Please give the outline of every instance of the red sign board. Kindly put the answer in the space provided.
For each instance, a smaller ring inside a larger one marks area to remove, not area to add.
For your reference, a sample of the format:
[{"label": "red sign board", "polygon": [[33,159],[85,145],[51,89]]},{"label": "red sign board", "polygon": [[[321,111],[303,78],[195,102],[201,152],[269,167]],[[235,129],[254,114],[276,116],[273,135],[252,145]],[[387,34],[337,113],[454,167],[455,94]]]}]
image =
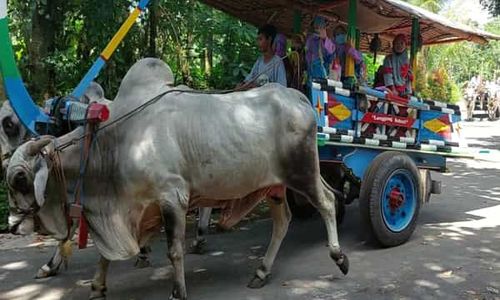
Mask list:
[{"label": "red sign board", "polygon": [[368,112],[363,115],[361,122],[370,123],[380,124],[384,125],[411,128],[415,122],[414,118],[401,117],[392,115],[375,113]]}]

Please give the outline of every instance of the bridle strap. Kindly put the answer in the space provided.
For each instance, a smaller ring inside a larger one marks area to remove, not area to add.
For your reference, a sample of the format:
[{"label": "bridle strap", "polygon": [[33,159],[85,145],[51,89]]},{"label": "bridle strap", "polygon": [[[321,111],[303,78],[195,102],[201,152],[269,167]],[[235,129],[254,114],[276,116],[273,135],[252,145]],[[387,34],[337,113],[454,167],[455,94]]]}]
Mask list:
[{"label": "bridle strap", "polygon": [[67,222],[67,235],[66,240],[71,239],[71,235],[72,219],[70,215],[70,211],[69,206],[67,194],[67,185],[60,156],[59,151],[54,151],[49,157],[52,163],[53,167],[53,171],[56,179],[59,184],[57,185],[61,187],[59,190],[60,195],[63,200],[62,202],[63,210],[65,214]]}]

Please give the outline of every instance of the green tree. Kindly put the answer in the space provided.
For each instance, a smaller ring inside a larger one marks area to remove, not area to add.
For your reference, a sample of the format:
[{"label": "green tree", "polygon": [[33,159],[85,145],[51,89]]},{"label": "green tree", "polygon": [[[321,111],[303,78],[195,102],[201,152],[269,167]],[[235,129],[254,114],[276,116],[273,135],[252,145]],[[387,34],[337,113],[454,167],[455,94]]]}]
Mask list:
[{"label": "green tree", "polygon": [[432,12],[437,13],[442,9],[443,4],[446,0],[408,0],[405,2],[408,2],[413,5],[418,6]]},{"label": "green tree", "polygon": [[491,14],[495,16],[499,16],[500,14],[500,0],[480,0],[480,2],[483,6],[484,8],[488,9],[488,10]]}]

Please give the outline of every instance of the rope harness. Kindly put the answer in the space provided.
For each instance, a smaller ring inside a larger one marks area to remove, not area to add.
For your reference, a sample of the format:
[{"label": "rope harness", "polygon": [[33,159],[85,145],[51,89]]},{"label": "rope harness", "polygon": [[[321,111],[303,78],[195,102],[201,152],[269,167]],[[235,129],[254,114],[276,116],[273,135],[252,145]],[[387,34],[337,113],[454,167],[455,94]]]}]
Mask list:
[{"label": "rope harness", "polygon": [[83,198],[83,180],[90,155],[90,151],[94,137],[93,132],[95,128],[95,124],[85,124],[86,132],[84,140],[82,142],[82,148],[80,156],[80,166],[78,179],[75,185],[73,202],[70,204],[67,194],[68,190],[67,186],[67,182],[64,174],[62,162],[60,156],[60,151],[54,151],[49,157],[53,167],[53,171],[57,182],[60,187],[60,196],[63,200],[63,210],[65,213],[67,221],[67,233],[66,240],[68,241],[72,239],[71,232],[73,219],[79,219],[79,224],[78,245],[80,249],[86,248],[88,239],[88,224],[83,212],[83,207],[84,203]]}]

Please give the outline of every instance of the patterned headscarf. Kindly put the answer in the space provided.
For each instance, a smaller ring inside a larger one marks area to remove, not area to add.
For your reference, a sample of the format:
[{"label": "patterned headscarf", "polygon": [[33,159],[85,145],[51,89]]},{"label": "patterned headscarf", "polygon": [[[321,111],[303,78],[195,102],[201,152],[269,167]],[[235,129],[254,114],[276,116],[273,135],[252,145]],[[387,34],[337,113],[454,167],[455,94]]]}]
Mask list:
[{"label": "patterned headscarf", "polygon": [[408,46],[408,39],[406,35],[401,33],[399,35],[398,33],[394,39],[394,41],[395,41],[399,39],[403,41],[404,41],[405,45]]}]

